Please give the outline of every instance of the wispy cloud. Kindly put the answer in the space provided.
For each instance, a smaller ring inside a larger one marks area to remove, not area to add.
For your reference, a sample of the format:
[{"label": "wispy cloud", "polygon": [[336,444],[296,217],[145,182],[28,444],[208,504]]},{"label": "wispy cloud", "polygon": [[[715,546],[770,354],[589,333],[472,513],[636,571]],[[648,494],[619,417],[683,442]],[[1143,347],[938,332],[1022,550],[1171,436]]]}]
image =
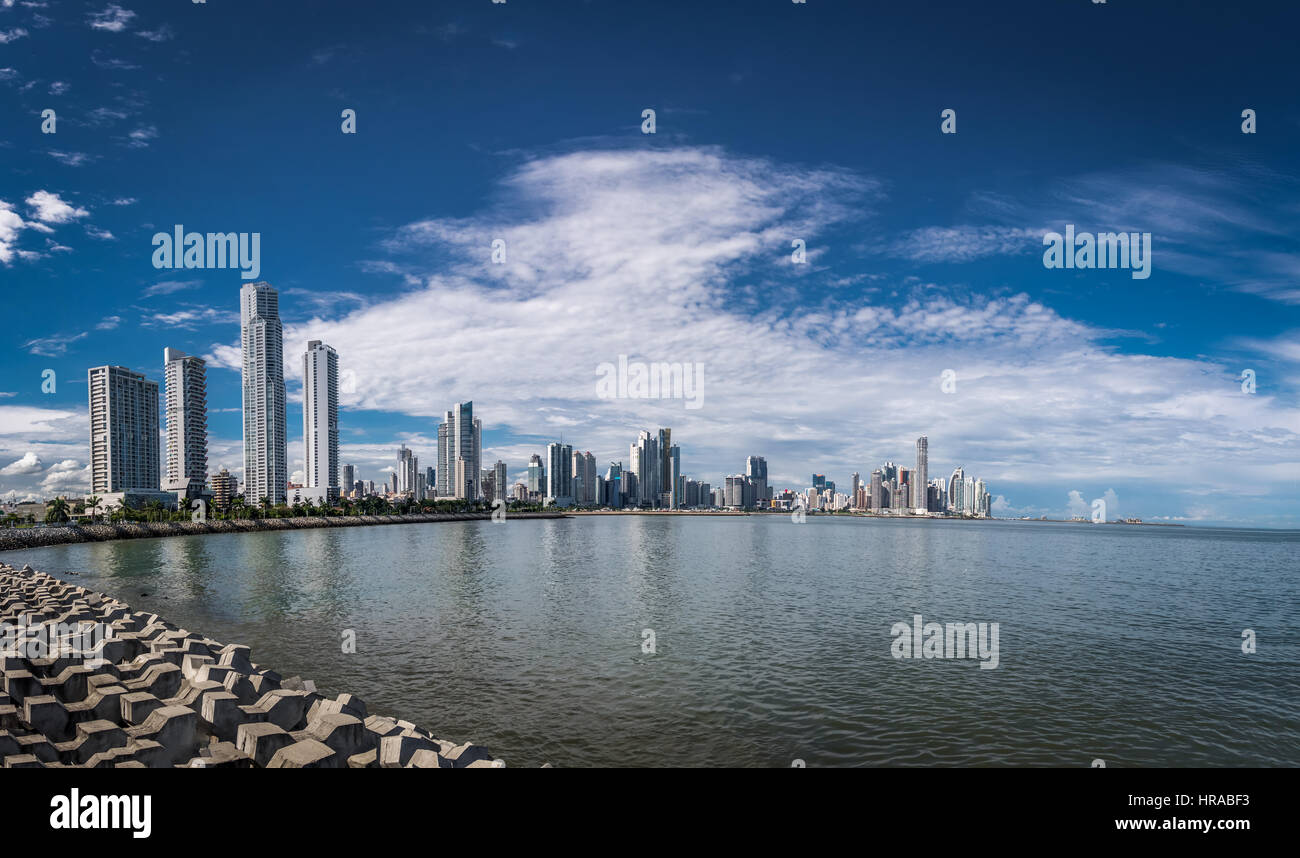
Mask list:
[{"label": "wispy cloud", "polygon": [[171,27],[166,23],[154,30],[145,30],[137,31],[136,35],[149,41],[157,43],[171,40],[175,34]]},{"label": "wispy cloud", "polygon": [[171,280],[153,284],[146,288],[142,294],[143,297],[152,297],[160,295],[172,294],[176,292],[188,290],[196,288],[200,285],[200,281],[196,280],[179,281]]},{"label": "wispy cloud", "polygon": [[116,4],[109,4],[103,11],[90,13],[86,19],[92,29],[110,32],[120,32],[126,29],[129,22],[135,17],[135,13]]},{"label": "wispy cloud", "polygon": [[59,150],[50,150],[48,153],[52,158],[67,166],[77,167],[82,166],[95,160],[96,156],[80,152],[66,152]]}]

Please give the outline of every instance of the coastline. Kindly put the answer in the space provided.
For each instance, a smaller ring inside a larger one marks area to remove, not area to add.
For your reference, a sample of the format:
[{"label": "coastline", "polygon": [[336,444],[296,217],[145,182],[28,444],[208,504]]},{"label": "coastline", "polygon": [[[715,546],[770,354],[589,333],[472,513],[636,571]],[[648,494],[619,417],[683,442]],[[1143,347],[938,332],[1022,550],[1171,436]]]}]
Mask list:
[{"label": "coastline", "polygon": [[301,677],[285,677],[252,661],[249,646],[226,644],[173,625],[155,614],[134,610],[124,602],[24,566],[20,570],[0,562],[0,624],[23,631],[3,651],[0,692],[0,768],[497,768],[505,766],[481,746],[444,740],[410,722],[369,712],[364,700],[345,692],[330,699]]},{"label": "coastline", "polygon": [[[214,520],[195,522],[159,522],[54,526],[34,528],[13,528],[0,530],[0,551],[19,550],[77,543],[222,533],[235,533],[422,523],[492,519],[492,512],[478,513],[428,513],[397,515],[329,516],[314,517]],[[517,518],[564,518],[566,514],[557,512],[521,512],[507,515],[506,520]]]}]

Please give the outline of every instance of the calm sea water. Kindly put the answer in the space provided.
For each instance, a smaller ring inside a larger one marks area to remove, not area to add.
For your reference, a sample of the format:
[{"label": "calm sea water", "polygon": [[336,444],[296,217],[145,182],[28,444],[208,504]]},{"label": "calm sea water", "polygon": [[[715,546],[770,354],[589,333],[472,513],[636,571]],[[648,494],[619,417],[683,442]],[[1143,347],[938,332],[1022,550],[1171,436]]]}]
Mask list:
[{"label": "calm sea water", "polygon": [[[427,524],[173,538],[76,545],[0,554],[0,561],[63,575],[222,641],[247,643],[261,665],[315,680],[324,692],[356,692],[377,712],[408,718],[447,739],[482,743],[511,766],[790,766],[796,758],[811,766],[1090,766],[1294,766],[1300,765],[1300,533],[1008,522],[959,522],[812,518],[798,526],[784,516],[710,517],[624,516]],[[999,666],[989,671],[974,660],[896,660],[891,654],[891,627],[919,613],[929,622],[999,622]],[[1258,652],[1242,653],[1242,630],[1256,631]],[[356,654],[341,652],[344,629],[356,630]],[[656,653],[642,652],[647,628],[654,631]]]}]

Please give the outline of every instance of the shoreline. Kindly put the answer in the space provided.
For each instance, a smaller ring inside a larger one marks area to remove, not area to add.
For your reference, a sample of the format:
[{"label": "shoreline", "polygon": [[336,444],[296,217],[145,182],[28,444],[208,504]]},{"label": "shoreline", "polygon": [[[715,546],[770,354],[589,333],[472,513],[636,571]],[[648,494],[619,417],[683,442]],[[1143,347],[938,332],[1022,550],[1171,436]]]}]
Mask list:
[{"label": "shoreline", "polygon": [[308,680],[281,675],[254,662],[249,646],[223,643],[173,625],[154,613],[133,610],[127,603],[30,568],[0,564],[0,623],[21,630],[0,657],[0,768],[504,768],[483,746],[444,740],[406,720],[371,713],[362,699],[344,692],[331,699]]},{"label": "shoreline", "polygon": [[[0,551],[21,550],[67,544],[222,533],[238,533],[442,522],[478,520],[491,520],[493,513],[427,513],[400,515],[327,516],[316,517],[212,520],[198,522],[157,522],[52,526],[35,528],[11,528],[0,530]],[[521,512],[507,515],[506,520],[514,518],[564,518],[565,514],[557,512]]]}]

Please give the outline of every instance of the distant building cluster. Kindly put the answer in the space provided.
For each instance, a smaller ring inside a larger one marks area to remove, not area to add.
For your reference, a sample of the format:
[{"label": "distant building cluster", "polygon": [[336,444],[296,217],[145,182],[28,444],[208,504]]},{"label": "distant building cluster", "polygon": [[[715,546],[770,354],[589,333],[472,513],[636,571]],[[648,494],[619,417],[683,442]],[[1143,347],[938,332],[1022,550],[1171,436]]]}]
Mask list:
[{"label": "distant building cluster", "polygon": [[374,496],[418,502],[441,499],[494,503],[498,501],[561,507],[666,510],[730,509],[735,510],[793,509],[847,511],[878,515],[951,515],[988,518],[992,501],[986,484],[957,467],[949,478],[929,478],[927,436],[918,437],[913,468],[887,462],[864,480],[855,472],[845,493],[823,474],[813,474],[807,489],[773,491],[764,456],[748,456],[742,473],[724,476],[717,485],[684,475],[681,450],[669,428],[641,431],[629,446],[627,460],[611,461],[601,474],[593,454],[558,440],[530,457],[522,479],[510,486],[507,463],[499,460],[485,469],[482,460],[482,424],[469,400],[447,409],[437,430],[436,463],[421,470],[418,456],[403,444],[397,449],[391,474],[379,484],[360,478],[354,465],[339,462],[339,356],[334,348],[316,339],[307,343],[303,356],[303,483],[289,482],[282,326],[276,289],[264,282],[244,284],[240,292],[244,486],[226,469],[208,476],[206,366],[203,360],[170,347],[164,350],[165,461],[160,461],[158,384],[122,366],[100,366],[88,370],[91,494],[99,498],[98,510],[157,503],[169,509],[191,508],[198,500],[224,510],[240,500],[249,506],[310,503],[321,506]]}]

